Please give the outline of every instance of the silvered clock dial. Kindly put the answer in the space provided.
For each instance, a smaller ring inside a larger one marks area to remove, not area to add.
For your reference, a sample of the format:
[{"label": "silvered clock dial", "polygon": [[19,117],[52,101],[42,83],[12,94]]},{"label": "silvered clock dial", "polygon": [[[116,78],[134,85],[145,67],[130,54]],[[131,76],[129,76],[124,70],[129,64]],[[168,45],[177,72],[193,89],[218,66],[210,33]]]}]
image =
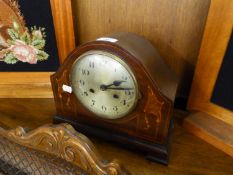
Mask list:
[{"label": "silvered clock dial", "polygon": [[76,96],[79,100],[86,108],[100,117],[108,119],[115,119],[123,117],[131,112],[134,108],[137,103],[138,95],[138,89],[137,82],[133,73],[128,65],[119,57],[108,52],[100,51],[90,51],[80,56],[77,60],[73,65],[70,77],[71,77],[71,82],[72,88]]}]

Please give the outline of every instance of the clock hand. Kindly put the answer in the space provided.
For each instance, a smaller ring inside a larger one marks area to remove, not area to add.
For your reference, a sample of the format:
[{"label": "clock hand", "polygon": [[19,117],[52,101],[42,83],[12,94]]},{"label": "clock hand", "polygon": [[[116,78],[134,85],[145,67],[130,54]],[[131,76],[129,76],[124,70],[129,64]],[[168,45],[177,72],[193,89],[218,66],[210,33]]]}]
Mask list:
[{"label": "clock hand", "polygon": [[117,87],[116,88],[112,87],[108,87],[103,90],[103,89],[100,89],[104,91],[105,90],[109,89],[112,90],[133,90],[133,88],[129,88]]},{"label": "clock hand", "polygon": [[119,81],[115,80],[117,81],[113,81],[113,85],[116,86],[118,86],[122,83],[127,81]]},{"label": "clock hand", "polygon": [[115,86],[120,86],[121,84],[122,83],[127,81],[119,81],[115,80],[115,81],[112,82],[114,83],[107,85],[103,85],[105,84],[100,85],[100,88],[101,90],[105,90],[109,87],[114,85]]}]

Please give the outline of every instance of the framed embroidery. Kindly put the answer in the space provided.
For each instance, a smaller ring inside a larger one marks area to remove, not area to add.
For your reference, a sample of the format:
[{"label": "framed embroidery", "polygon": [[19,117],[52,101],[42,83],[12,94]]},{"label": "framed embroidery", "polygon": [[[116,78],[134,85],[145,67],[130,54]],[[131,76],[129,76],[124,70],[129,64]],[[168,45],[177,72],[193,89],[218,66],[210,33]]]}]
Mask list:
[{"label": "framed embroidery", "polygon": [[[1,1],[6,4],[8,8],[3,8],[0,17],[0,61],[1,61],[7,64],[15,64],[19,62],[27,63],[32,64],[36,64],[40,61],[48,60],[49,54],[44,51],[46,42],[45,38],[46,36],[45,32],[45,28],[40,28],[42,27],[37,28],[36,26],[32,27],[29,29],[27,28],[23,19],[23,15],[21,13],[18,5],[16,2],[8,1]],[[5,66],[2,63],[1,66]]]},{"label": "framed embroidery", "polygon": [[[49,77],[58,68],[60,63],[62,63],[66,56],[73,50],[75,46],[72,13],[71,0],[32,0],[0,0],[0,77],[1,81],[0,86],[0,97],[50,97],[52,96]],[[11,88],[15,86],[15,85],[24,87],[19,90],[14,90]],[[33,92],[28,91],[29,87]],[[37,92],[35,88],[39,90]]]}]

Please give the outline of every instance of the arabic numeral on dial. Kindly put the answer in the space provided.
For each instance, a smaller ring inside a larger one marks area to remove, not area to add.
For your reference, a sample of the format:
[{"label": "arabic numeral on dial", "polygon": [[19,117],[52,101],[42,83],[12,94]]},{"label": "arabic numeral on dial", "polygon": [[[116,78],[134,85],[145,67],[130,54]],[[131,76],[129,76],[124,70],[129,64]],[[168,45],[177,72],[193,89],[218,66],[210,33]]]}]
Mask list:
[{"label": "arabic numeral on dial", "polygon": [[120,77],[123,79],[121,80],[127,81],[129,79],[127,78],[129,77],[125,76]]},{"label": "arabic numeral on dial", "polygon": [[102,104],[101,108],[104,112],[105,111],[108,109],[103,105]]},{"label": "arabic numeral on dial", "polygon": [[94,62],[90,61],[89,63],[89,67],[92,68],[96,67],[95,66]]},{"label": "arabic numeral on dial", "polygon": [[125,95],[132,95],[133,93],[133,91],[127,90],[125,91]]},{"label": "arabic numeral on dial", "polygon": [[84,86],[85,85],[85,81],[81,80],[79,80],[80,85]]},{"label": "arabic numeral on dial", "polygon": [[94,100],[92,100],[92,105],[90,106],[94,106],[96,101]]},{"label": "arabic numeral on dial", "polygon": [[113,109],[114,111],[118,111],[118,106],[114,106]]},{"label": "arabic numeral on dial", "polygon": [[84,95],[87,96],[88,96],[88,94],[85,90]]},{"label": "arabic numeral on dial", "polygon": [[126,105],[126,100],[122,100],[124,101],[120,102],[124,105]]},{"label": "arabic numeral on dial", "polygon": [[89,75],[90,73],[90,71],[85,69],[82,69],[81,71],[82,75]]}]

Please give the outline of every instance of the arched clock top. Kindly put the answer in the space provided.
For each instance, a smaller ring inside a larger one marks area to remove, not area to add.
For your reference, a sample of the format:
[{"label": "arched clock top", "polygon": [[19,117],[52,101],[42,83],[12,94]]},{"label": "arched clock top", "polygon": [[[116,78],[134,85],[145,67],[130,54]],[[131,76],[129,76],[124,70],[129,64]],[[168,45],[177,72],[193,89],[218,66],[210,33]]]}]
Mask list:
[{"label": "arched clock top", "polygon": [[176,91],[178,83],[178,78],[161,57],[159,53],[155,47],[146,39],[145,38],[140,36],[133,33],[129,33],[121,32],[122,33],[117,33],[106,37],[117,39],[117,41],[113,44],[115,44],[126,50],[136,58],[142,64],[153,80],[158,86],[158,87],[163,94],[171,100],[174,101],[176,93]]},{"label": "arched clock top", "polygon": [[[171,126],[171,122],[173,104],[177,87],[177,78],[165,63],[151,43],[142,37],[131,33],[118,33],[113,35],[105,37],[83,44],[75,49],[67,58],[63,64],[55,74],[51,76],[52,85],[57,112],[55,119],[56,122],[69,122],[75,126],[78,130],[99,136],[109,140],[120,142],[127,140],[127,142],[142,150],[158,155],[162,161],[167,161],[168,155],[167,145]],[[120,71],[114,71],[114,67],[110,67],[113,65],[118,67]],[[127,80],[122,79],[126,74]]]}]

